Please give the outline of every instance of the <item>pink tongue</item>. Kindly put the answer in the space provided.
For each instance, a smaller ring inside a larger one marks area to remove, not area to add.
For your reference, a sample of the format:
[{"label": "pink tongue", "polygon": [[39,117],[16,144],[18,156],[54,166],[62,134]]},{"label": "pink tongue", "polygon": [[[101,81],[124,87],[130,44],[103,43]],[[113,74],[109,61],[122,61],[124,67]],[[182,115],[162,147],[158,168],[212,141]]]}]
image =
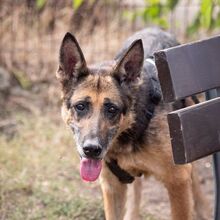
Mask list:
[{"label": "pink tongue", "polygon": [[94,181],[98,178],[101,171],[102,165],[101,160],[96,160],[84,158],[82,158],[80,164],[80,174],[82,179],[89,182]]}]

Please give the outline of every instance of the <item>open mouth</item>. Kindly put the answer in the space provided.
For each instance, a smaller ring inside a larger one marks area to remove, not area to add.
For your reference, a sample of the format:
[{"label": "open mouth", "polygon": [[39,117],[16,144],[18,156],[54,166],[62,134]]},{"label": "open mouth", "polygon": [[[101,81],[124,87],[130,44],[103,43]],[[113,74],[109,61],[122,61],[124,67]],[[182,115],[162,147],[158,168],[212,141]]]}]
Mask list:
[{"label": "open mouth", "polygon": [[97,180],[100,174],[102,166],[102,162],[101,160],[97,160],[89,158],[81,158],[80,167],[80,172],[81,178],[85,181],[91,182]]}]

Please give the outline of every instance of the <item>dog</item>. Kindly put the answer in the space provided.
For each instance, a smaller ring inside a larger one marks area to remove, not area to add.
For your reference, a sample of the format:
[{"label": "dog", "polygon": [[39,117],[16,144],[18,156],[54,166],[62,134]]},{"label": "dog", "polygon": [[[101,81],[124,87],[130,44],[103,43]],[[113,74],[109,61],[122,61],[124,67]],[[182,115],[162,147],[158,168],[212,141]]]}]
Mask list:
[{"label": "dog", "polygon": [[[59,58],[59,66],[56,76],[61,84],[62,96],[62,118],[73,132],[78,152],[81,159],[80,166],[80,173],[83,180],[88,181],[95,181],[100,175],[100,181],[103,194],[105,215],[107,220],[138,219],[138,208],[140,201],[140,176],[148,177],[152,175],[166,187],[170,199],[172,220],[178,220],[207,219],[206,205],[202,195],[197,177],[192,164],[180,165],[174,165],[169,137],[169,131],[166,118],[167,113],[173,110],[173,106],[184,107],[186,102],[173,103],[174,105],[163,103],[153,55],[155,51],[178,45],[176,39],[168,33],[157,28],[148,28],[136,33],[127,40],[122,48],[113,60],[90,66],[86,63],[83,53],[75,37],[70,32],[65,35],[61,44]],[[133,183],[135,193],[132,198],[126,198],[127,185]],[[126,200],[136,201],[129,207],[125,215],[125,206]]]}]

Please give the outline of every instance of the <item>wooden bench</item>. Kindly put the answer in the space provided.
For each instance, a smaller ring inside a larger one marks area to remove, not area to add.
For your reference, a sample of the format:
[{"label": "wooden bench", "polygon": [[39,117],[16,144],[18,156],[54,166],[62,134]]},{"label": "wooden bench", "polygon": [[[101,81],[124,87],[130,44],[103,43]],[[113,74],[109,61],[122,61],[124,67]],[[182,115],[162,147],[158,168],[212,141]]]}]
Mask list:
[{"label": "wooden bench", "polygon": [[164,102],[172,102],[198,93],[205,92],[207,101],[186,108],[171,112],[168,115],[168,120],[173,153],[174,162],[177,164],[183,164],[194,161],[200,158],[213,154],[213,160],[216,186],[215,215],[215,220],[220,220],[220,153],[215,153],[220,151],[220,96],[220,89],[218,89],[220,86],[220,35],[209,39],[179,46],[156,52],[154,56],[163,95]]}]

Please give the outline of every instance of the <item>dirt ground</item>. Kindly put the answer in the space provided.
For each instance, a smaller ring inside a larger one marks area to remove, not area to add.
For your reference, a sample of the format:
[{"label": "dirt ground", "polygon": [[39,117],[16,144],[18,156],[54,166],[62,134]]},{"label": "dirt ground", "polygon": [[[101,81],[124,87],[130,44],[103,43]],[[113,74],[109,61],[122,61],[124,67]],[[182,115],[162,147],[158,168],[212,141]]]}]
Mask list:
[{"label": "dirt ground", "polygon": [[[149,178],[151,179],[144,181],[143,194],[142,204],[141,207],[141,211],[145,213],[149,213],[155,217],[155,219],[162,220],[169,220],[170,218],[170,210],[167,193],[164,187],[157,181],[153,178]],[[196,162],[196,168],[198,171],[200,178],[200,182],[204,193],[207,198],[209,205],[210,203],[211,210],[213,210],[214,195],[213,170],[212,172],[212,159],[211,157],[207,157]],[[213,211],[210,214],[210,219],[212,219],[213,215]]]}]

